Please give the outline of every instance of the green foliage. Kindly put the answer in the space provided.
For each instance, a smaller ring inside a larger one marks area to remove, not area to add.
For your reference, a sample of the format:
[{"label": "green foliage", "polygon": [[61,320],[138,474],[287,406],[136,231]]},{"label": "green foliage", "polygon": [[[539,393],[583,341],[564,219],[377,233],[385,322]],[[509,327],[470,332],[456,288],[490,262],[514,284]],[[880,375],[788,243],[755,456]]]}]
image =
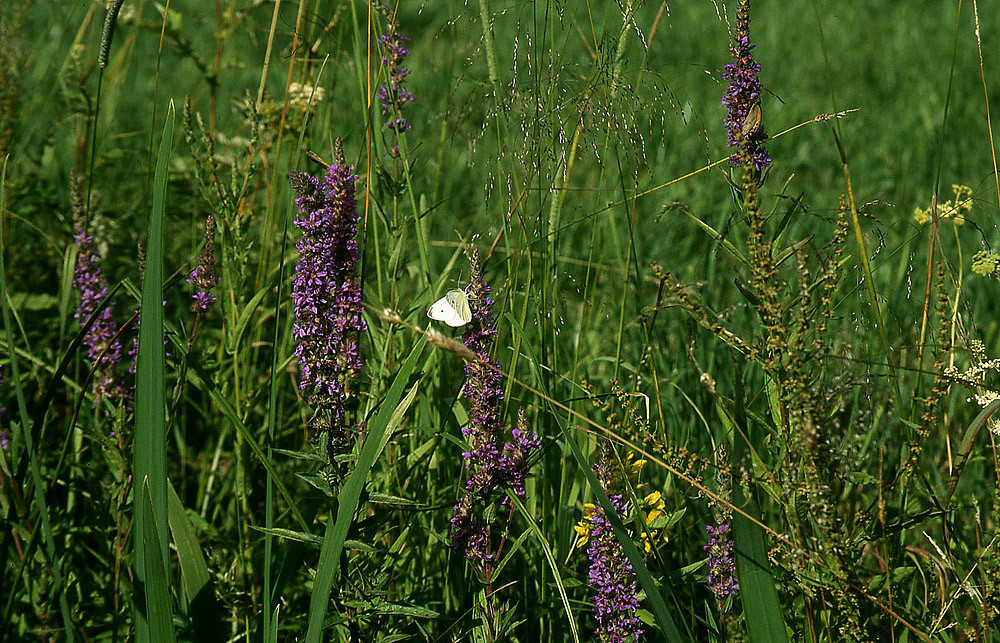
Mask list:
[{"label": "green foliage", "polygon": [[[688,3],[235,2],[0,3],[0,408],[0,633],[13,640],[587,641],[596,629],[583,515],[604,514],[632,571],[646,640],[994,640],[1000,617],[1000,491],[994,443],[1000,432],[1000,268],[996,177],[983,86],[1000,64],[997,24],[964,3],[875,4],[863,29],[831,5],[798,12],[765,0],[750,6],[754,56],[761,65],[761,116],[773,165],[765,176],[751,170],[747,150],[727,147],[721,99],[736,2]],[[328,432],[314,435],[295,348],[292,290],[300,236],[290,171],[317,173],[336,158],[337,138],[357,179],[359,273],[364,303],[361,376],[347,384],[351,450],[330,457]],[[540,435],[522,497],[507,485],[486,518],[496,530],[490,565],[471,565],[451,544],[451,520],[466,481],[470,405],[464,363],[479,359],[454,330],[427,320],[426,308],[453,288],[468,289],[474,247],[492,294],[497,337],[489,362],[502,373],[501,422]],[[717,596],[710,588],[706,525],[731,524],[738,596]],[[79,318],[77,224],[93,236],[106,289]],[[380,90],[393,82],[383,35],[408,34],[405,86],[414,95],[383,114]],[[206,265],[219,274],[208,309],[193,308],[192,271]],[[609,489],[592,467],[610,443],[624,473],[620,489]],[[87,337],[108,312],[119,331],[95,361]],[[95,395],[92,381],[103,372],[123,386],[121,396]],[[402,116],[412,129],[385,127]]]}]

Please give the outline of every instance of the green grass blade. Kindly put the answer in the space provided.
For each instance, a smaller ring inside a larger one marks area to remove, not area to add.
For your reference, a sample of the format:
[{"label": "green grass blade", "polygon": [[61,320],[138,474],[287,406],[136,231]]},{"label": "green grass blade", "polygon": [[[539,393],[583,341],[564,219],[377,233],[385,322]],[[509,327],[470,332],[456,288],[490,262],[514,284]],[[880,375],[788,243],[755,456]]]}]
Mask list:
[{"label": "green grass blade", "polygon": [[[744,612],[751,641],[780,643],[787,640],[786,630],[774,581],[769,564],[764,532],[761,527],[741,514],[734,512],[733,521],[737,575]],[[741,470],[740,463],[748,460],[750,451],[748,427],[744,402],[744,393],[741,373],[737,370],[735,380],[736,386],[733,440],[734,445],[733,454],[735,470]],[[756,519],[760,520],[760,513],[755,496],[755,489],[753,485],[746,487],[734,483],[732,493],[734,506]]]},{"label": "green grass blade", "polygon": [[714,240],[723,246],[730,255],[745,266],[749,267],[750,263],[734,244],[701,219],[685,209],[684,213]]},{"label": "green grass blade", "polygon": [[[744,612],[751,641],[776,642],[787,641],[786,631],[774,582],[769,565],[763,529],[740,514],[733,513],[737,575]],[[742,491],[733,488],[734,504],[751,516],[759,519],[759,510],[755,499],[748,493],[744,500]]]},{"label": "green grass blade", "polygon": [[229,401],[224,392],[214,385],[201,368],[196,365],[192,364],[187,373],[187,377],[194,385],[205,389],[218,406],[220,411],[233,425],[243,437],[246,443],[264,468],[270,474],[272,482],[285,500],[301,530],[308,531],[308,525],[292,495],[282,481],[275,469],[273,464],[250,429],[240,418],[236,410]]},{"label": "green grass blade", "polygon": [[[175,640],[172,622],[172,615],[169,608],[171,603],[166,569],[164,565],[166,558],[160,547],[161,541],[161,530],[157,522],[148,479],[143,479],[141,487],[141,503],[145,517],[139,539],[143,544],[143,563],[146,573],[143,589],[148,619],[146,623],[149,640],[158,643],[169,643]],[[166,610],[157,606],[167,606]]]},{"label": "green grass blade", "polygon": [[246,329],[257,310],[263,298],[267,295],[272,292],[272,288],[269,286],[259,290],[247,304],[242,309],[237,320],[235,328],[231,333],[227,334],[227,342],[226,351],[231,355],[236,353],[241,343],[243,335]]},{"label": "green grass blade", "polygon": [[181,571],[182,585],[187,611],[196,640],[219,640],[225,636],[222,615],[204,556],[195,534],[193,526],[175,490],[168,480],[168,509],[169,525]]},{"label": "green grass blade", "polygon": [[339,567],[342,549],[369,472],[392,432],[402,420],[403,415],[415,397],[419,381],[413,384],[404,399],[403,393],[420,358],[425,341],[421,339],[404,362],[396,376],[381,407],[369,426],[369,431],[360,455],[340,494],[336,520],[328,520],[310,601],[306,643],[320,643],[322,632],[335,576]]},{"label": "green grass blade", "polygon": [[[137,497],[135,503],[135,572],[139,586],[146,585],[147,601],[143,609],[136,609],[136,634],[139,641],[161,641],[162,625],[172,625],[172,608],[169,592],[152,591],[148,586],[162,576],[165,581],[168,564],[166,449],[166,415],[163,303],[163,272],[165,203],[169,164],[173,145],[175,112],[172,101],[167,110],[153,184],[153,205],[149,226],[142,294],[136,375],[135,421],[133,455],[133,481],[149,489],[149,504]],[[154,548],[159,561],[156,565],[149,548]]]},{"label": "green grass blade", "polygon": [[535,537],[544,554],[549,567],[553,575],[574,642],[579,643],[579,635],[575,617],[573,613],[558,564],[547,541],[533,517],[520,499],[513,492],[508,492],[508,496],[517,510],[528,525],[531,532]]},{"label": "green grass blade", "polygon": [[858,209],[855,202],[846,153],[837,131],[832,129],[842,165],[847,192],[851,218],[850,220],[858,251],[857,257],[862,268],[866,288],[882,346],[890,376],[893,392],[897,407],[897,416],[902,418],[905,414],[903,410],[907,408],[903,403],[896,366],[887,334],[881,305],[876,288],[876,284],[868,257],[868,250],[861,227]]},{"label": "green grass blade", "polygon": [[185,598],[188,603],[194,598],[209,581],[209,575],[205,559],[194,533],[193,527],[185,512],[184,508],[172,485],[168,481],[168,511],[169,525],[181,570],[181,574]]},{"label": "green grass blade", "polygon": [[961,442],[960,455],[949,484],[944,504],[947,507],[961,477],[970,456],[974,442],[983,427],[987,425],[987,420],[1000,409],[1000,400],[994,400],[982,410],[970,425],[966,431]]}]

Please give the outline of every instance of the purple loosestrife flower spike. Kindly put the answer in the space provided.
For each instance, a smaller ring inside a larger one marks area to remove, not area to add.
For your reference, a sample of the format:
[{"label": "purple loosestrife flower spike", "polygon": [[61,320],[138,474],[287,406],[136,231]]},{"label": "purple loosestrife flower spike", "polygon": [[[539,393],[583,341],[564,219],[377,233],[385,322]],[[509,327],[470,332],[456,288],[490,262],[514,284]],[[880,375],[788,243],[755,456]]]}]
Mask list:
[{"label": "purple loosestrife flower spike", "polygon": [[204,237],[204,246],[200,253],[198,264],[188,277],[187,282],[195,287],[196,292],[193,297],[192,311],[197,312],[204,312],[217,298],[210,293],[212,289],[218,282],[218,277],[215,270],[215,239],[216,223],[213,215],[208,215],[206,219]]},{"label": "purple loosestrife flower spike", "polygon": [[733,553],[733,541],[731,537],[729,523],[722,523],[717,528],[710,525],[705,526],[710,536],[709,543],[703,547],[708,551],[708,563],[709,567],[708,582],[709,588],[720,601],[731,595],[735,596],[739,588],[735,575],[736,571]]},{"label": "purple loosestrife flower spike", "polygon": [[[730,50],[732,62],[725,65],[722,77],[730,81],[724,93],[722,101],[727,110],[725,121],[728,134],[727,146],[746,145],[751,163],[757,173],[761,173],[771,166],[771,159],[762,145],[768,138],[761,123],[753,124],[757,119],[750,115],[756,106],[755,115],[759,117],[760,102],[763,90],[759,80],[760,64],[755,61],[751,52],[754,47],[749,38],[749,0],[739,0],[733,46]],[[737,167],[742,165],[739,153],[730,156],[730,163]]]},{"label": "purple loosestrife flower spike", "polygon": [[[635,573],[602,507],[598,504],[591,515],[588,554],[590,564],[588,576],[589,585],[594,591],[594,611],[598,625],[597,634],[602,643],[631,643],[638,641],[643,631],[637,613],[639,605]],[[613,471],[613,450],[605,448],[594,470],[620,520],[625,520],[626,512],[624,495],[612,492],[616,486]]]},{"label": "purple loosestrife flower spike", "polygon": [[[83,328],[109,293],[108,285],[102,274],[99,254],[92,235],[86,230],[80,179],[74,173],[71,177],[71,197],[75,223],[74,243],[77,247],[77,257],[74,272],[73,285],[80,293],[80,302],[74,315]],[[124,397],[124,390],[116,372],[122,358],[121,344],[115,338],[117,327],[112,311],[115,302],[110,302],[97,315],[84,340],[88,358],[95,370],[91,389],[96,398],[120,399]]]},{"label": "purple loosestrife flower spike", "polygon": [[410,39],[398,29],[399,25],[395,13],[387,11],[389,15],[387,31],[378,41],[386,50],[381,62],[388,81],[381,85],[376,95],[380,102],[383,115],[390,118],[384,123],[385,127],[399,133],[409,130],[411,126],[402,115],[403,108],[414,99],[412,93],[404,87],[404,81],[411,71],[403,66],[404,61],[409,52],[403,45]]},{"label": "purple loosestrife flower spike", "polygon": [[495,554],[491,549],[492,527],[484,517],[489,507],[507,507],[510,499],[501,493],[508,485],[520,497],[524,497],[524,484],[530,458],[540,447],[540,438],[529,430],[524,412],[520,409],[517,423],[507,440],[507,428],[501,418],[503,398],[502,374],[499,363],[489,354],[497,336],[492,312],[493,302],[488,284],[483,281],[477,252],[473,249],[469,255],[472,266],[469,286],[466,290],[472,312],[472,318],[463,335],[463,342],[476,359],[465,363],[465,395],[468,401],[469,423],[461,430],[471,450],[462,454],[470,473],[462,497],[454,509],[451,533],[452,547],[463,552],[471,562],[485,564],[491,563]]},{"label": "purple loosestrife flower spike", "polygon": [[303,232],[297,247],[300,256],[296,269],[292,296],[295,315],[293,338],[297,344],[295,352],[301,370],[299,386],[315,413],[309,423],[316,432],[326,431],[328,456],[335,471],[344,472],[334,458],[350,452],[353,427],[347,427],[346,412],[355,395],[355,381],[362,367],[358,335],[367,328],[361,314],[361,286],[355,270],[359,255],[356,234],[357,216],[354,167],[347,164],[338,138],[335,158],[323,179],[294,171],[289,177],[298,196],[296,200],[300,213],[293,223]]}]

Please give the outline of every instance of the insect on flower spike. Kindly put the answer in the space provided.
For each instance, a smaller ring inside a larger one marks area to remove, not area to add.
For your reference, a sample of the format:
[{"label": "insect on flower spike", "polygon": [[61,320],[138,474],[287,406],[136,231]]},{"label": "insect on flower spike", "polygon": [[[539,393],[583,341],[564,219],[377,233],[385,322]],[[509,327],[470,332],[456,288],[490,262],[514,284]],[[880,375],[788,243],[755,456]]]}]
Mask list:
[{"label": "insect on flower spike", "polygon": [[457,289],[452,289],[445,296],[435,302],[427,311],[427,315],[430,319],[442,322],[451,327],[460,327],[469,323],[473,319],[468,297],[465,291]]}]

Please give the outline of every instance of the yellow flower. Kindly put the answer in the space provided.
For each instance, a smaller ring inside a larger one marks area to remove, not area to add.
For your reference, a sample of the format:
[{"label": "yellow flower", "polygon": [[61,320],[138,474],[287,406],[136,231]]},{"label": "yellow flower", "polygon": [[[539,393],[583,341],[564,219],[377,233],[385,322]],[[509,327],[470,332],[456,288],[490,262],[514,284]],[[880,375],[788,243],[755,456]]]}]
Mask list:
[{"label": "yellow flower", "polygon": [[634,453],[630,451],[625,455],[624,467],[628,472],[630,476],[637,476],[648,460],[644,459],[634,459]]},{"label": "yellow flower", "polygon": [[660,492],[654,491],[644,497],[643,499],[646,509],[644,513],[645,522],[648,531],[644,530],[641,536],[645,550],[648,554],[652,550],[651,535],[653,539],[662,538],[665,543],[669,541],[665,528],[660,530],[658,534],[656,529],[651,527],[654,521],[665,516],[665,503]]},{"label": "yellow flower", "polygon": [[588,543],[592,526],[591,519],[596,506],[592,503],[586,503],[584,506],[584,514],[582,518],[573,528],[577,534],[577,538],[574,547],[579,548]]},{"label": "yellow flower", "polygon": [[[963,213],[971,211],[973,206],[972,189],[968,186],[952,184],[953,198],[938,205],[938,219],[952,219],[956,225],[962,225],[966,222]],[[924,224],[932,219],[932,208],[924,209],[917,207],[914,212],[914,220],[919,224]]]},{"label": "yellow flower", "polygon": [[1000,255],[983,250],[976,253],[972,258],[972,271],[976,274],[983,276],[991,276],[1000,273]]}]

